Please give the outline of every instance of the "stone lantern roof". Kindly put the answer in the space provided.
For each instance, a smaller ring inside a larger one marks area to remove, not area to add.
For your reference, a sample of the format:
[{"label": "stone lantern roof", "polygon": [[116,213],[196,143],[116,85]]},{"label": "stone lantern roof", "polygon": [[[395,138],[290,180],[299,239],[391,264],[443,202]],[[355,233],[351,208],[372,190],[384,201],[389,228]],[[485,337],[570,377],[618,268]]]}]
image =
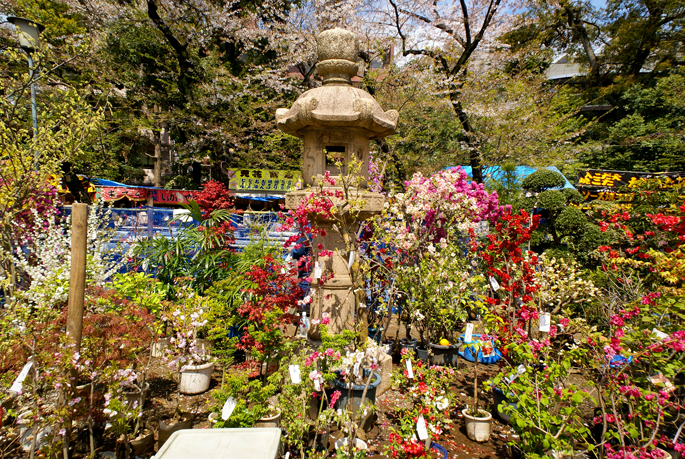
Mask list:
[{"label": "stone lantern roof", "polygon": [[298,98],[290,109],[279,108],[276,113],[277,127],[284,132],[302,138],[309,132],[317,130],[329,130],[352,129],[366,136],[371,140],[386,137],[395,131],[398,119],[398,112],[394,110],[384,111],[372,96],[364,90],[352,86],[351,78],[357,74],[359,45],[358,38],[354,33],[338,28],[323,31],[317,38],[318,56],[317,70],[323,78],[323,86],[306,91]]}]

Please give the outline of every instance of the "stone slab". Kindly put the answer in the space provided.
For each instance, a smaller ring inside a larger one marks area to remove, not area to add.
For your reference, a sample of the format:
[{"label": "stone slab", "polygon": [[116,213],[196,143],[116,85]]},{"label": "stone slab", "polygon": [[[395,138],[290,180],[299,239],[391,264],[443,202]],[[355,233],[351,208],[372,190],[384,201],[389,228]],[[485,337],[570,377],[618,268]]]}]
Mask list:
[{"label": "stone slab", "polygon": [[383,353],[380,359],[380,364],[381,382],[378,387],[376,391],[376,396],[379,396],[391,388],[392,384],[391,382],[392,370],[392,356]]},{"label": "stone slab", "polygon": [[229,428],[227,429],[197,429],[181,430],[174,433],[154,457],[157,459],[275,459],[279,457],[281,428]]}]

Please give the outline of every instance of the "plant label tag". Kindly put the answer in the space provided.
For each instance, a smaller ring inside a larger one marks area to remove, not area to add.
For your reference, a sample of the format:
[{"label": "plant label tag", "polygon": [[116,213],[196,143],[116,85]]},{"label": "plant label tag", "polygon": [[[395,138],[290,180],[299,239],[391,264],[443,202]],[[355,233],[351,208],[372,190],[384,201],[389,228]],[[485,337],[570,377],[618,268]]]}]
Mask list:
[{"label": "plant label tag", "polygon": [[551,314],[547,312],[540,314],[539,323],[539,331],[542,332],[548,333],[550,332],[551,322]]},{"label": "plant label tag", "polygon": [[29,360],[24,366],[14,382],[8,391],[18,394],[22,392],[23,387],[23,383],[28,374],[29,371],[33,364],[33,362]]},{"label": "plant label tag", "polygon": [[520,375],[524,374],[526,371],[526,367],[522,364],[517,367],[517,374]]},{"label": "plant label tag", "polygon": [[472,323],[468,323],[466,326],[464,341],[468,343],[472,342],[474,325]]},{"label": "plant label tag", "polygon": [[300,373],[300,369],[299,365],[289,365],[289,369],[291,380],[293,384],[299,384],[301,381]]},{"label": "plant label tag", "polygon": [[411,359],[410,361],[409,358],[406,362],[407,371],[408,375],[407,375],[409,379],[413,379],[414,377],[414,376]]},{"label": "plant label tag", "polygon": [[360,376],[360,368],[361,362],[356,362],[354,365],[353,370],[353,374],[358,377]]},{"label": "plant label tag", "polygon": [[315,262],[314,271],[314,278],[316,279],[320,279],[322,274],[322,270],[321,266],[319,262]]},{"label": "plant label tag", "polygon": [[489,281],[492,288],[495,292],[499,290],[500,288],[500,286],[498,282],[493,276],[489,276]]},{"label": "plant label tag", "polygon": [[664,376],[661,372],[655,374],[648,377],[648,379],[651,383],[655,385],[660,384],[664,384],[664,391],[668,393],[675,391],[676,388],[669,379]]},{"label": "plant label tag", "polygon": [[351,270],[353,264],[355,259],[355,254],[352,250],[349,255],[348,268],[348,270]]},{"label": "plant label tag", "polygon": [[237,405],[237,401],[232,397],[229,397],[223,406],[221,416],[223,421],[228,420]]},{"label": "plant label tag", "polygon": [[660,340],[666,339],[669,338],[669,335],[665,333],[662,332],[656,328],[655,327],[652,331],[652,334],[656,335],[656,338]]},{"label": "plant label tag", "polygon": [[420,414],[416,425],[418,437],[421,440],[426,440],[428,437],[427,426],[422,414]]}]

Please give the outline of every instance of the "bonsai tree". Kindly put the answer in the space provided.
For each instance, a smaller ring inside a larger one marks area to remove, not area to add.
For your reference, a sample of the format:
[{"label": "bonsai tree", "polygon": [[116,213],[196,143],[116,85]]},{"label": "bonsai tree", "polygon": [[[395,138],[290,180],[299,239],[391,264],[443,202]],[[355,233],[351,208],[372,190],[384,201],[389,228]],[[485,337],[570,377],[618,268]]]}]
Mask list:
[{"label": "bonsai tree", "polygon": [[542,210],[542,218],[539,228],[537,241],[539,245],[550,235],[554,246],[559,246],[567,235],[578,239],[584,232],[588,222],[582,211],[573,205],[582,203],[583,197],[576,190],[564,188],[565,178],[558,172],[546,169],[541,169],[527,176],[523,181],[522,187],[532,195],[534,207]]}]

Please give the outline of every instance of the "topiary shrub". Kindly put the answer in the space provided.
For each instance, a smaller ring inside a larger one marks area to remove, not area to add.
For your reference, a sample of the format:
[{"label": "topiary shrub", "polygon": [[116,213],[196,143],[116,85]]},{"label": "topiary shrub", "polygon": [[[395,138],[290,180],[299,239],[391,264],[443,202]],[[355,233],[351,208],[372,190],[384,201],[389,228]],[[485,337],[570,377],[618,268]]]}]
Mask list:
[{"label": "topiary shrub", "polygon": [[582,233],[585,229],[588,223],[586,216],[581,210],[576,207],[569,206],[564,208],[557,217],[554,223],[555,228],[559,237],[574,235]]},{"label": "topiary shrub", "polygon": [[538,197],[538,206],[550,212],[555,213],[561,211],[567,203],[566,196],[562,193],[557,190],[547,190],[540,193]]},{"label": "topiary shrub", "polygon": [[556,189],[564,187],[566,181],[563,175],[555,171],[544,169],[539,169],[528,176],[523,180],[522,185],[524,189],[538,193],[545,190]]}]

